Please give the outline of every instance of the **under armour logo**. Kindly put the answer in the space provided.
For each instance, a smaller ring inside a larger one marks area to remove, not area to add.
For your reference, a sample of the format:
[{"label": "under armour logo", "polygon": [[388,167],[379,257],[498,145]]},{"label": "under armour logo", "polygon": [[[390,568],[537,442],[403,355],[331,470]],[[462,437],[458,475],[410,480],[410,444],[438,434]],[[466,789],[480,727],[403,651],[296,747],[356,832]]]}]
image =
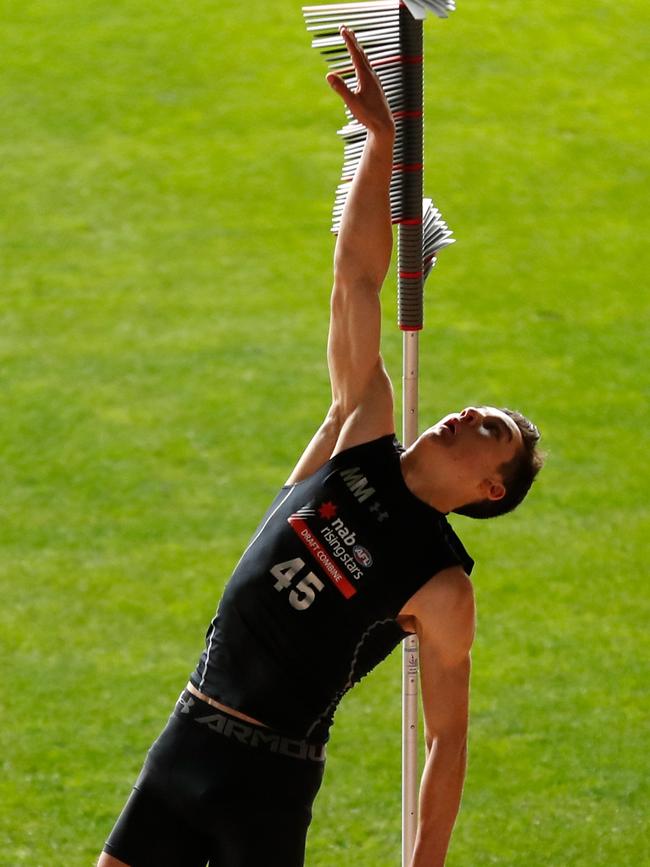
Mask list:
[{"label": "under armour logo", "polygon": [[378,522],[382,522],[389,517],[389,513],[381,511],[381,504],[376,500],[370,508],[370,513],[376,513],[377,519]]},{"label": "under armour logo", "polygon": [[182,693],[177,702],[177,705],[180,705],[180,713],[186,714],[190,714],[190,709],[195,703],[195,699],[191,698],[185,699]]}]

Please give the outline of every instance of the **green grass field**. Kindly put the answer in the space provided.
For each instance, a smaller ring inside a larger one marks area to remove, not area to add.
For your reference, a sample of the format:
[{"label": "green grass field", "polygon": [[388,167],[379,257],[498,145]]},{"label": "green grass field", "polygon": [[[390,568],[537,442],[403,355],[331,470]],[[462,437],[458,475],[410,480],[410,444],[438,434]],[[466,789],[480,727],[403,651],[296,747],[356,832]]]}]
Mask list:
[{"label": "green grass field", "polygon": [[[98,853],[142,762],[198,656],[222,586],[259,518],[328,405],[324,355],[332,247],[328,216],[342,158],[335,132],[343,116],[303,26],[298,2],[176,0],[4,0],[0,4],[0,417],[0,660],[4,687],[0,704],[0,866],[89,867]],[[448,860],[449,867],[639,867],[650,862],[643,824],[648,802],[648,595],[647,591],[648,471],[647,118],[644,108],[649,7],[641,0],[573,0],[568,4],[464,0],[451,19],[426,22],[427,193],[433,196],[459,239],[429,279],[422,361],[422,421],[477,401],[521,408],[539,422],[550,455],[547,468],[522,512],[491,523],[454,522],[475,558],[479,627],[475,648],[470,763],[463,805]],[[399,653],[344,701],[333,735],[325,787],[319,797],[308,850],[309,867],[393,867],[399,863]],[[385,292],[385,356],[398,381],[401,350],[391,278]]]}]

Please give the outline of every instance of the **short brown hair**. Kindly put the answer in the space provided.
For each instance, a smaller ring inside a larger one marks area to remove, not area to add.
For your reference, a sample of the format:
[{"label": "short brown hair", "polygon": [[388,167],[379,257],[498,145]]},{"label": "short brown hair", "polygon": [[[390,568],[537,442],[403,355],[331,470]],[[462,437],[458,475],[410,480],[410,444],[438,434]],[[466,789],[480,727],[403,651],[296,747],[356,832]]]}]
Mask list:
[{"label": "short brown hair", "polygon": [[520,412],[503,408],[501,411],[508,415],[517,425],[521,433],[523,445],[511,460],[498,467],[507,493],[499,500],[484,500],[467,504],[452,511],[465,516],[481,519],[499,516],[515,509],[524,499],[544,462],[544,458],[537,448],[540,436],[537,426]]}]

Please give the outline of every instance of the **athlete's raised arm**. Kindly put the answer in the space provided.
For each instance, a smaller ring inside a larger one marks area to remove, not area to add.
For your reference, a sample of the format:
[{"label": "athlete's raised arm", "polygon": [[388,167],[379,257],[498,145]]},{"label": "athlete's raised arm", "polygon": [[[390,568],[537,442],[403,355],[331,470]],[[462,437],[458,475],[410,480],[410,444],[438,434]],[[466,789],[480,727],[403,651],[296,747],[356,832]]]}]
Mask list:
[{"label": "athlete's raised arm", "polygon": [[335,452],[394,431],[392,388],[380,355],[380,291],[390,263],[392,248],[392,232],[389,194],[395,130],[392,115],[378,79],[352,33],[343,28],[342,33],[356,70],[357,88],[352,92],[338,75],[330,73],[327,78],[331,86],[342,98],[356,119],[367,128],[368,134],[362,157],[347,197],[335,250],[330,326],[328,342],[328,362],[332,394],[332,402],[327,418],[305,451],[289,480],[295,482],[315,471]]}]

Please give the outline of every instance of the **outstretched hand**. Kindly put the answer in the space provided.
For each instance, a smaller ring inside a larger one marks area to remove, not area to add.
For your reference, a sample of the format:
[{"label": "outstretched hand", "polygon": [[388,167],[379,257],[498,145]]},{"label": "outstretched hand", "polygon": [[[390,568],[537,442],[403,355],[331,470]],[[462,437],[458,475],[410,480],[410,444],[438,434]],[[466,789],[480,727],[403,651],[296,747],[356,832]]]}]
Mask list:
[{"label": "outstretched hand", "polygon": [[327,74],[327,80],[330,85],[341,97],[355,118],[372,133],[394,133],[394,123],[391,111],[379,80],[363,50],[359,45],[352,31],[345,27],[341,27],[340,31],[350,54],[356,74],[357,86],[355,92],[350,89],[340,75],[333,73]]}]

